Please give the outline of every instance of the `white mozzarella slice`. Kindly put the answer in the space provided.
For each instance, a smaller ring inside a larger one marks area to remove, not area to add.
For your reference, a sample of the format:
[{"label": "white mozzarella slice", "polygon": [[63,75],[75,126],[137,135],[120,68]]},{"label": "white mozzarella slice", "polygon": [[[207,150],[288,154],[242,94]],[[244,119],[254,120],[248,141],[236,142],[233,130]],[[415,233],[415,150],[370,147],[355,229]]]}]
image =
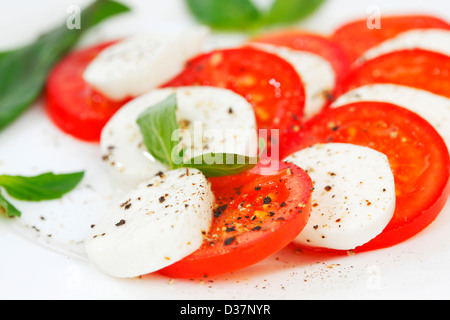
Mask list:
[{"label": "white mozzarella slice", "polygon": [[196,251],[203,243],[204,235],[210,228],[213,213],[214,197],[207,179],[200,171],[193,169],[176,169],[155,177],[140,185],[115,202],[103,218],[94,226],[85,242],[86,252],[90,261],[102,271],[112,276],[120,278],[130,278],[154,272],[180,260]]},{"label": "white mozzarella slice", "polygon": [[350,91],[339,97],[330,107],[334,108],[351,103],[363,101],[370,101],[385,102],[394,104],[412,111],[419,115],[429,122],[440,134],[443,138],[450,150],[450,129],[448,125],[450,122],[450,99],[427,91],[405,86],[390,84],[375,84],[360,87]]},{"label": "white mozzarella slice", "polygon": [[437,52],[446,55],[450,55],[450,31],[441,29],[416,29],[404,32],[392,38],[387,40],[365,52],[361,57],[366,60],[372,59],[385,54],[396,51],[416,49],[420,49]]},{"label": "white mozzarella slice", "polygon": [[351,250],[368,242],[382,232],[392,218],[394,213],[396,200],[394,178],[386,156],[370,148],[350,144],[334,143],[328,144],[319,144],[297,152],[284,160],[301,167],[308,172],[314,184],[314,190],[312,196],[312,209],[311,216],[305,228],[293,242],[306,246],[345,250]]},{"label": "white mozzarella slice", "polygon": [[201,51],[208,33],[208,29],[198,28],[179,34],[151,34],[137,35],[126,39],[102,51],[84,72],[84,80],[100,92],[114,100],[120,100],[126,98],[139,96],[165,83],[182,71],[186,61]]},{"label": "white mozzarella slice", "polygon": [[300,76],[304,86],[306,99],[305,104],[305,118],[308,119],[312,117],[321,111],[327,102],[330,95],[335,90],[336,80],[335,72],[331,64],[320,56],[304,51],[294,50],[287,47],[278,46],[266,44],[251,44],[255,47],[278,55],[290,63],[296,70]]},{"label": "white mozzarella slice", "polygon": [[176,93],[178,106],[177,113],[177,118],[181,132],[183,146],[187,147],[184,160],[206,153],[229,153],[253,157],[257,155],[258,149],[256,120],[252,106],[241,96],[229,90],[218,88],[217,87],[188,87],[157,89],[133,100],[118,111],[107,124],[102,132],[100,145],[104,161],[118,187],[125,190],[132,188],[140,182],[154,176],[157,172],[169,170],[166,166],[155,160],[148,152],[144,143],[139,127],[136,122],[140,114],[148,108],[162,101],[172,94]]}]

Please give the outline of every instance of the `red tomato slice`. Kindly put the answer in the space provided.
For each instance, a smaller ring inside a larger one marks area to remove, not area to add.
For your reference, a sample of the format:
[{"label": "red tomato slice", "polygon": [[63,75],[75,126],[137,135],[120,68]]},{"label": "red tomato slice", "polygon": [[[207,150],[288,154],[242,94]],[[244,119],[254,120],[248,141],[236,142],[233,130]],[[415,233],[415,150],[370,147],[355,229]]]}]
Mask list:
[{"label": "red tomato slice", "polygon": [[320,35],[309,33],[297,30],[284,30],[282,31],[274,32],[260,35],[254,39],[252,39],[252,42],[271,44],[275,45],[288,47],[292,49],[309,52],[320,56],[326,60],[332,65],[337,77],[337,83],[340,82],[350,69],[350,60],[346,54],[340,46],[332,40]]},{"label": "red tomato slice", "polygon": [[412,237],[429,225],[438,215],[446,203],[450,192],[450,163],[449,152],[442,138],[431,125],[418,115],[406,109],[388,103],[374,102],[359,102],[326,111],[306,123],[299,137],[296,148],[292,149],[289,153],[308,147],[317,143],[336,142],[350,143],[369,147],[384,153],[388,158],[393,171],[396,185],[396,209],[392,220],[383,232],[370,242],[356,249],[357,252],[392,246]]},{"label": "red tomato slice", "polygon": [[342,87],[343,92],[348,91],[354,88],[369,84],[380,83],[390,83],[408,86],[429,91],[439,95],[445,96],[450,98],[450,57],[439,53],[416,49],[417,50],[408,50],[389,53],[367,61],[361,65],[352,70]]},{"label": "red tomato slice", "polygon": [[279,170],[272,175],[263,176],[259,173],[258,168],[242,174],[210,179],[213,191],[216,196],[216,208],[211,228],[201,248],[186,258],[160,271],[164,275],[175,278],[197,278],[207,276],[213,276],[230,272],[250,266],[274,254],[288,245],[299,234],[306,224],[310,215],[312,182],[306,172],[294,165],[280,164]]},{"label": "red tomato slice", "polygon": [[412,15],[408,16],[397,16],[381,17],[381,29],[372,29],[368,27],[368,20],[364,19],[351,22],[344,25],[334,32],[331,39],[340,44],[352,62],[356,61],[364,52],[386,40],[390,39],[403,32],[413,29],[422,29],[431,28],[450,29],[450,24],[440,18],[422,15]]},{"label": "red tomato slice", "polygon": [[[279,129],[280,139],[297,130],[303,116],[305,101],[305,93],[301,78],[292,65],[276,55],[249,47],[224,49],[203,54],[189,61],[184,71],[162,87],[173,87],[197,85],[219,87],[229,89],[243,96],[253,105],[259,129]],[[270,148],[270,139],[267,147]]]},{"label": "red tomato slice", "polygon": [[104,126],[116,111],[128,101],[113,101],[101,94],[95,91],[89,84],[84,81],[83,76],[84,71],[100,52],[116,42],[108,42],[75,52],[68,55],[56,65],[50,74],[47,82],[46,93],[46,106],[49,116],[56,125],[63,131],[77,138],[85,141],[98,142],[100,138],[101,132]]}]

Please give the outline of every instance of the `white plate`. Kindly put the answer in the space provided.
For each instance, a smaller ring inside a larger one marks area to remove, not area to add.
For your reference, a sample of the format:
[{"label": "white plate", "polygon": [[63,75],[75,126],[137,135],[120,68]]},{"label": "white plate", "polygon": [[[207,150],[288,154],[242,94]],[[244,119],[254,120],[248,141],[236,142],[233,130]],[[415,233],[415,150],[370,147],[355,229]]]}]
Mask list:
[{"label": "white plate", "polygon": [[[140,279],[124,280],[113,279],[101,273],[91,266],[84,256],[83,241],[91,225],[103,214],[114,192],[104,171],[98,146],[77,141],[56,129],[44,113],[42,102],[38,102],[8,129],[0,133],[0,173],[30,175],[49,171],[66,172],[85,170],[87,175],[78,188],[60,200],[38,203],[12,201],[24,214],[19,220],[0,219],[0,299],[228,299],[415,299],[450,298],[450,235],[450,206],[448,205],[432,225],[414,238],[395,247],[352,256],[325,258],[298,254],[288,248],[251,267],[222,277],[199,280],[172,280],[158,275],[146,276]],[[83,45],[145,30],[176,30],[195,24],[180,0],[150,1],[128,1],[135,9],[135,13],[111,20],[85,37]],[[66,15],[66,8],[73,4],[84,5],[87,1],[54,0],[30,1],[9,1],[0,14],[0,30],[11,30],[0,38],[0,49],[5,49],[30,40],[39,32],[45,30]],[[401,0],[389,1],[330,0],[319,12],[299,26],[314,31],[327,33],[348,19],[369,15],[374,5],[384,13],[414,12],[435,14],[450,13],[450,4],[447,0],[429,2],[434,6],[427,7],[423,1]],[[245,37],[239,34],[216,34],[211,39],[210,46],[225,46],[240,43]],[[261,5],[269,2],[260,0]]]}]

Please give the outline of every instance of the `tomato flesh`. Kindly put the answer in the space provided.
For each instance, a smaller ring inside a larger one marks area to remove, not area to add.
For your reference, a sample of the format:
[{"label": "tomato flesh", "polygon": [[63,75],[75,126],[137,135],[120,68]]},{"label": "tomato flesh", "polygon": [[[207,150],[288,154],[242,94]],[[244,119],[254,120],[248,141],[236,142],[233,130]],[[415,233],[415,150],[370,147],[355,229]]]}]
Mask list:
[{"label": "tomato flesh", "polygon": [[450,24],[443,20],[436,17],[421,15],[410,15],[406,16],[396,16],[380,17],[380,29],[368,27],[368,22],[373,22],[366,19],[351,22],[344,25],[335,31],[331,38],[335,42],[339,43],[349,58],[352,62],[356,61],[364,52],[388,39],[392,38],[403,32],[415,29],[426,29],[431,28],[446,29],[450,29]]},{"label": "tomato flesh", "polygon": [[256,169],[237,175],[210,179],[213,191],[216,197],[216,206],[212,225],[201,248],[186,258],[160,271],[164,275],[176,278],[197,278],[207,276],[213,276],[230,272],[250,266],[268,257],[289,245],[305,226],[310,216],[311,204],[312,181],[305,171],[293,165],[283,163],[277,172],[271,175],[262,175]]},{"label": "tomato flesh", "polygon": [[108,42],[81,50],[68,55],[56,65],[50,74],[47,82],[46,91],[46,108],[49,116],[57,127],[76,138],[84,141],[95,142],[99,142],[102,129],[115,112],[126,103],[129,99],[121,101],[114,101],[98,92],[82,79],[84,71],[100,52],[116,42]]},{"label": "tomato flesh", "polygon": [[348,76],[341,88],[343,92],[365,85],[377,83],[389,83],[407,86],[428,91],[450,98],[450,57],[439,53],[417,49],[415,50],[406,50],[389,53],[367,61],[361,65],[354,68]]},{"label": "tomato flesh", "polygon": [[[229,89],[245,97],[254,108],[258,129],[279,129],[280,143],[281,145],[283,137],[296,130],[301,122],[303,115],[305,103],[305,93],[302,80],[292,65],[283,59],[273,54],[250,47],[216,50],[196,57],[188,62],[184,71],[162,87],[198,86],[211,86]],[[273,140],[268,138],[268,149]],[[269,132],[268,136],[272,137]]]},{"label": "tomato flesh", "polygon": [[377,249],[391,246],[399,243],[415,235],[431,223],[438,215],[447,201],[450,191],[450,163],[449,152],[442,138],[431,125],[418,115],[401,107],[387,103],[375,102],[359,102],[326,111],[306,123],[298,138],[296,146],[286,153],[292,153],[296,151],[318,143],[333,142],[350,143],[369,147],[383,153],[387,156],[395,178],[396,196],[396,209],[392,220],[382,233],[368,243],[355,249],[356,252]]}]

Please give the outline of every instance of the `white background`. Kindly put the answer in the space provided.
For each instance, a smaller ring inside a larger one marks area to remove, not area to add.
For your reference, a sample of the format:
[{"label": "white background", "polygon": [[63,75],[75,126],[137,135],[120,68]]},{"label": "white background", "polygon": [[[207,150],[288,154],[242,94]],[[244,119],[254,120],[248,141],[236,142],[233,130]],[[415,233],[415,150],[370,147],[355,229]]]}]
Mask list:
[{"label": "white background", "polygon": [[[44,114],[41,102],[37,102],[20,120],[0,134],[0,172],[10,174],[35,174],[46,171],[63,171],[86,170],[86,177],[82,185],[73,193],[62,200],[37,204],[12,202],[25,213],[19,222],[0,219],[0,299],[406,299],[450,299],[450,235],[450,207],[445,207],[444,211],[432,225],[416,237],[393,248],[346,257],[328,258],[302,255],[287,249],[252,267],[214,279],[194,280],[171,280],[155,274],[138,279],[124,280],[113,279],[97,271],[83,258],[82,241],[89,223],[101,213],[112,194],[102,170],[98,146],[75,141],[56,130]],[[11,48],[31,40],[41,32],[61,22],[67,15],[66,10],[71,4],[84,5],[89,1],[63,0],[0,0],[0,50]],[[196,24],[188,14],[181,0],[122,1],[134,7],[134,13],[111,20],[87,35],[81,45],[86,45],[103,40],[137,32],[160,30],[177,30]],[[372,6],[378,7],[382,14],[401,13],[431,13],[450,20],[450,2],[446,0],[438,1],[398,0],[392,1],[330,0],[322,9],[297,27],[327,34],[349,19],[369,16],[368,9]],[[212,36],[211,45],[228,45],[243,40],[242,34]],[[260,6],[267,6],[271,1],[259,0]]]}]

